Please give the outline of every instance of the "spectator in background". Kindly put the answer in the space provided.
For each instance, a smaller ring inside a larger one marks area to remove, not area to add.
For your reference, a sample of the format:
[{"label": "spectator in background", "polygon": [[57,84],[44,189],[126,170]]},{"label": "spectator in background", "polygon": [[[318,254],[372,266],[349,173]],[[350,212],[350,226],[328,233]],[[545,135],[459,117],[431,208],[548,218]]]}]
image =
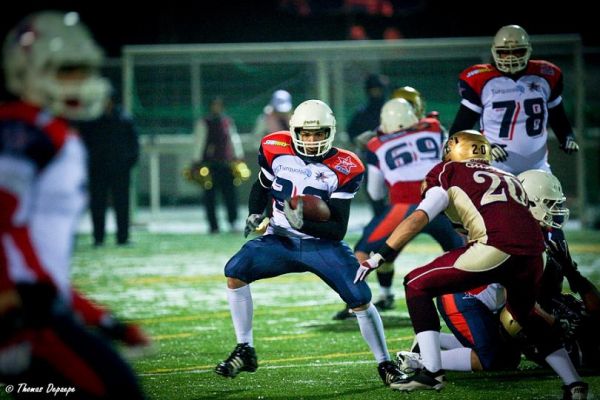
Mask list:
[{"label": "spectator in background", "polygon": [[79,218],[86,205],[86,154],[83,142],[65,119],[80,120],[96,118],[101,114],[109,85],[98,73],[104,54],[75,12],[42,11],[28,16],[10,31],[4,42],[3,63],[7,89],[15,98],[0,105],[0,239],[0,381],[7,384],[49,388],[49,384],[75,389],[75,398],[88,399],[144,398],[133,371],[114,349],[99,336],[91,334],[75,316],[75,311],[84,318],[92,303],[73,290],[70,277],[71,257]]},{"label": "spectator in background", "polygon": [[88,151],[90,208],[93,227],[93,238],[95,246],[103,246],[105,238],[106,213],[110,196],[116,219],[116,241],[118,245],[129,245],[130,211],[130,194],[131,172],[139,157],[138,133],[131,117],[123,112],[122,108],[114,103],[114,97],[110,96],[106,102],[103,114],[95,119],[87,121],[73,121],[74,125],[78,128]]},{"label": "spectator in background", "polygon": [[[380,115],[382,107],[387,100],[387,93],[389,85],[389,80],[386,76],[378,74],[369,74],[365,81],[365,90],[367,97],[367,102],[361,106],[356,110],[351,118],[347,131],[350,141],[354,143],[358,155],[364,163],[366,160],[366,149],[357,142],[357,139],[363,132],[376,130],[380,123]],[[374,201],[368,198],[374,215],[378,215],[382,212],[386,205],[386,201]],[[366,178],[363,183],[367,185],[368,178]]]},{"label": "spectator in background", "polygon": [[359,135],[364,132],[376,129],[379,125],[380,121],[380,113],[383,106],[387,99],[387,93],[389,85],[389,80],[386,76],[378,74],[370,74],[365,81],[365,92],[367,96],[367,101],[355,111],[351,118],[348,128],[349,139],[352,141]]},{"label": "spectator in background", "polygon": [[292,104],[292,96],[287,90],[277,90],[272,95],[270,103],[264,107],[262,114],[258,116],[253,129],[253,133],[256,137],[261,138],[267,134],[275,132],[289,129],[289,121],[291,116]]},{"label": "spectator in background", "polygon": [[195,152],[199,157],[199,163],[210,170],[211,184],[204,186],[205,190],[204,202],[211,233],[220,233],[216,212],[216,191],[220,192],[226,205],[228,221],[232,230],[238,230],[236,223],[238,216],[238,199],[237,192],[234,182],[234,162],[243,160],[244,155],[237,129],[234,120],[224,113],[224,103],[222,97],[216,97],[211,100],[208,115],[198,120],[195,129]]}]

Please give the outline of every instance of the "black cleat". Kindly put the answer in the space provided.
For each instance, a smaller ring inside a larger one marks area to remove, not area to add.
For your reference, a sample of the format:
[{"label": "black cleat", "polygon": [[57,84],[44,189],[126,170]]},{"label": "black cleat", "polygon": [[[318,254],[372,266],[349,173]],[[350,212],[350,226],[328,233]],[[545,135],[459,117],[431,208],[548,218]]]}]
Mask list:
[{"label": "black cleat", "polygon": [[576,382],[562,387],[563,391],[563,395],[562,400],[587,400],[588,390],[588,384],[583,382]]},{"label": "black cleat", "polygon": [[384,384],[388,386],[393,382],[402,378],[405,376],[394,362],[390,361],[385,361],[378,364],[378,371],[381,378]]},{"label": "black cleat", "polygon": [[221,376],[233,378],[239,374],[237,373],[244,371],[251,372],[255,372],[258,367],[257,359],[255,349],[246,343],[239,343],[227,359],[217,365],[214,371]]},{"label": "black cleat", "polygon": [[394,309],[394,295],[389,295],[381,297],[378,301],[374,303],[374,305],[380,312]]},{"label": "black cleat", "polygon": [[333,316],[333,320],[343,320],[356,317],[356,315],[352,310],[351,308],[346,305],[345,305],[344,309],[343,309],[339,311]]},{"label": "black cleat", "polygon": [[410,376],[404,376],[391,383],[390,387],[395,390],[410,392],[414,390],[433,390],[440,391],[445,385],[445,379],[444,370],[440,370],[434,373],[431,372],[426,369],[420,369],[422,370],[417,370],[415,374]]}]

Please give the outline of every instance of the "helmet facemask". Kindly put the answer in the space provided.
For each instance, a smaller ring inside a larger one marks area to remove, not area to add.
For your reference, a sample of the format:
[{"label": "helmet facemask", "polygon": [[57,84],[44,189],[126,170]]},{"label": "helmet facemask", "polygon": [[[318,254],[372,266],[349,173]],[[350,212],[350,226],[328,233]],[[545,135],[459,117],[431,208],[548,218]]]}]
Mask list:
[{"label": "helmet facemask", "polygon": [[44,79],[37,80],[35,89],[30,93],[37,93],[44,97],[39,101],[55,114],[71,120],[89,120],[99,117],[104,110],[112,88],[108,80],[100,76],[96,70],[91,70],[85,66],[76,66],[49,71]]},{"label": "helmet facemask", "polygon": [[25,101],[47,109],[57,115],[70,119],[79,120],[92,119],[100,116],[106,105],[110,90],[109,82],[100,76],[99,69],[103,59],[103,51],[96,43],[87,28],[80,22],[77,13],[64,13],[52,11],[44,11],[29,16],[10,32],[4,43],[4,66],[8,90]]},{"label": "helmet facemask", "polygon": [[530,210],[532,214],[539,222],[541,226],[559,229],[568,221],[570,210],[565,205],[566,197],[564,196],[560,182],[555,176],[548,172],[541,170],[528,170],[518,175],[518,178],[521,182],[530,201]]},{"label": "helmet facemask", "polygon": [[[304,156],[312,157],[321,156],[327,153],[332,148],[332,141],[329,139],[331,132],[329,128],[315,130],[311,130],[299,128],[295,128],[292,138],[295,148],[298,153]],[[314,141],[305,140],[303,136],[308,133],[315,135],[323,134],[324,138],[325,139]]]}]

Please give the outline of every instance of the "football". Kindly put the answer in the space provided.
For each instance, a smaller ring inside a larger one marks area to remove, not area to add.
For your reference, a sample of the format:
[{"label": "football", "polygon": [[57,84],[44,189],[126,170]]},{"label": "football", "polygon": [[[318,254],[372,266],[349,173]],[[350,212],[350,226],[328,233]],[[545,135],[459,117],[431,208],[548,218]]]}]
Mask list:
[{"label": "football", "polygon": [[326,202],[320,198],[316,196],[310,195],[299,195],[291,198],[290,201],[290,206],[295,209],[297,206],[299,199],[302,199],[303,205],[303,215],[305,219],[313,221],[326,221],[330,219],[331,213],[329,208]]}]

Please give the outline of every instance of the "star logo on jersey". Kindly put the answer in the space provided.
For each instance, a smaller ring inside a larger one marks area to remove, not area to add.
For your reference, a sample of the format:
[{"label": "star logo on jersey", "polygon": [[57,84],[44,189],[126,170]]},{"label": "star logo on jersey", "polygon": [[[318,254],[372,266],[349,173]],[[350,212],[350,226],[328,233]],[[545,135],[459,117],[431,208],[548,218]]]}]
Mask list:
[{"label": "star logo on jersey", "polygon": [[539,92],[541,89],[540,85],[538,83],[534,82],[530,82],[528,85],[528,89],[533,92]]},{"label": "star logo on jersey", "polygon": [[352,157],[348,156],[344,158],[342,157],[337,157],[338,163],[333,168],[345,175],[351,174],[350,173],[352,168],[357,166],[356,165],[356,164],[352,162],[351,158]]},{"label": "star logo on jersey", "polygon": [[315,176],[315,180],[322,182],[325,182],[326,180],[326,176],[324,172],[318,172]]}]

